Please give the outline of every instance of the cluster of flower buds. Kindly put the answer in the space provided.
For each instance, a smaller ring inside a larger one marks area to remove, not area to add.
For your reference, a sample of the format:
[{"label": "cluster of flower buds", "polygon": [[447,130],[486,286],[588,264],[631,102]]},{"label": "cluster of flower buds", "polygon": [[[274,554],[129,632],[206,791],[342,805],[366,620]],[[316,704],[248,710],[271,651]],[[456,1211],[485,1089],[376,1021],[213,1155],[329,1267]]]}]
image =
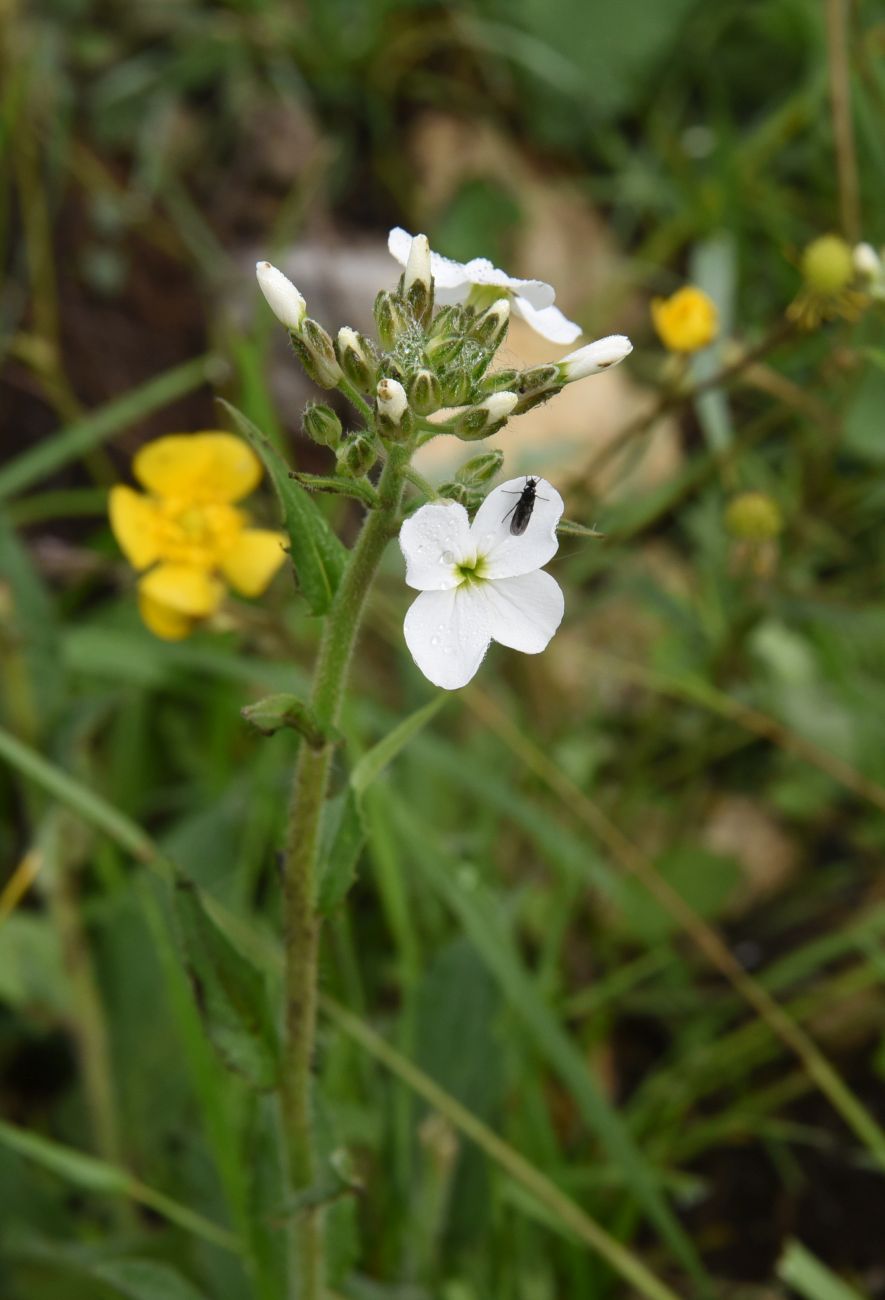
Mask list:
[{"label": "cluster of flower buds", "polygon": [[[448,302],[435,309],[436,286],[433,272],[444,264],[449,276],[471,268],[433,258],[425,235],[416,235],[402,256],[403,273],[395,290],[379,292],[373,308],[380,346],[350,327],[341,328],[335,341],[307,312],[305,299],[283,274],[268,262],[257,263],[258,282],[270,307],[288,330],[293,346],[309,376],[324,388],[338,388],[374,412],[374,432],[366,428],[345,439],[338,418],[329,406],[309,405],[302,424],[309,438],[336,451],[338,472],[352,477],[368,473],[385,445],[404,444],[443,431],[467,442],[483,439],[499,431],[510,418],[551,397],[568,383],[611,367],[628,355],[632,346],[624,336],[611,336],[574,351],[560,362],[519,370],[491,370],[494,357],[506,337],[513,309],[523,316],[528,309],[513,285],[550,289],[535,282],[515,281],[492,268],[492,275],[500,277],[468,301]],[[459,477],[452,485],[452,494],[461,499],[479,484]],[[480,272],[487,280],[489,272],[484,262]]]}]

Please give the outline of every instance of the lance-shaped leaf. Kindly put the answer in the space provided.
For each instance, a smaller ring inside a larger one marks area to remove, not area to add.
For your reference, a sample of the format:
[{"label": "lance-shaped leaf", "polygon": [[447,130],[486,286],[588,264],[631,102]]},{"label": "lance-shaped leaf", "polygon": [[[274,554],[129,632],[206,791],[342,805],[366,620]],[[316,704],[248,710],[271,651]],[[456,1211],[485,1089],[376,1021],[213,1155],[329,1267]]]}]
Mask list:
[{"label": "lance-shaped leaf", "polygon": [[324,812],[317,905],[320,915],[328,916],[343,901],[356,878],[356,869],[366,834],[357,794],[351,785],[344,792],[327,802]]},{"label": "lance-shaped leaf", "polygon": [[254,1087],[263,1090],[274,1086],[277,1075],[277,1044],[263,976],[232,943],[211,918],[194,883],[179,875],[174,892],[174,907],[178,933],[186,966],[200,1014],[210,1040],[226,1066],[245,1077]]},{"label": "lance-shaped leaf", "polygon": [[345,566],[348,552],[333,532],[313,498],[290,475],[288,466],[270,442],[243,413],[226,401],[219,399],[240,433],[252,446],[263,462],[274,487],[281,506],[284,526],[289,537],[292,558],[301,588],[312,612],[317,615],[325,614],[330,606]]}]

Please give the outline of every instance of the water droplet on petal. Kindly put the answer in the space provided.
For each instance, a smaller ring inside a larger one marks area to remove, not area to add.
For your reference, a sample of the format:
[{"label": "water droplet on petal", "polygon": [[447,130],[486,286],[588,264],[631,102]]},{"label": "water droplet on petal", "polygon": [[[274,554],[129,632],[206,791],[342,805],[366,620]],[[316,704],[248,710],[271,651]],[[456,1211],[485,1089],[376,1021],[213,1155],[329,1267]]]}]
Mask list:
[{"label": "water droplet on petal", "polygon": [[453,564],[455,558],[453,553],[449,550],[444,550],[440,559],[440,563],[445,564]]},{"label": "water droplet on petal", "polygon": [[439,639],[436,635],[431,638],[431,645],[436,646],[439,644]]}]

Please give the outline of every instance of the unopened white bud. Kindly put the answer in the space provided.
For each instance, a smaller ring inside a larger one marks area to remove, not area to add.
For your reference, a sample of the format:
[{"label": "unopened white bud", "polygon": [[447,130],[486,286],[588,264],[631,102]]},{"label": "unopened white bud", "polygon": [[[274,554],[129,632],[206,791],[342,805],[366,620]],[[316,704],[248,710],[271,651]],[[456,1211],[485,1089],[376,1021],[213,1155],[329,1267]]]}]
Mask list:
[{"label": "unopened white bud", "polygon": [[498,428],[513,411],[519,401],[519,395],[505,390],[491,394],[480,403],[467,409],[456,421],[453,431],[456,436],[464,440],[472,440],[484,437]]},{"label": "unopened white bud", "polygon": [[377,387],[378,411],[394,425],[399,425],[408,407],[407,395],[402,385],[396,379],[386,378],[380,381]]},{"label": "unopened white bud", "polygon": [[564,382],[571,382],[606,370],[621,362],[634,348],[628,337],[621,335],[613,335],[595,341],[575,351],[564,358],[558,364],[559,370]]},{"label": "unopened white bud", "polygon": [[883,265],[879,256],[871,244],[864,242],[857,245],[853,251],[853,263],[855,271],[865,279],[876,280],[882,275]]},{"label": "unopened white bud", "polygon": [[268,261],[260,261],[255,264],[259,286],[269,306],[276,316],[288,329],[298,332],[306,314],[306,302],[301,294],[288,278]]},{"label": "unopened white bud", "polygon": [[413,284],[420,283],[426,286],[429,291],[431,280],[431,262],[429,242],[425,234],[419,234],[412,238],[409,254],[404,275],[403,287],[406,295]]},{"label": "unopened white bud", "polygon": [[489,423],[495,423],[508,417],[520,400],[516,393],[506,390],[491,394],[475,409],[485,409]]}]

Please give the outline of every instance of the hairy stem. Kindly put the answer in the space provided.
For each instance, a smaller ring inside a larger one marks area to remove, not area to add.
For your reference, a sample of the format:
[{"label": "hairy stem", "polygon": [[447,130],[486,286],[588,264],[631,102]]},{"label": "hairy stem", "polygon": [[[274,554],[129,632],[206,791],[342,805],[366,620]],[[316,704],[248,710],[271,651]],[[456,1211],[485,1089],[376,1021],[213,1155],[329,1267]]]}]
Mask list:
[{"label": "hairy stem", "polygon": [[[284,858],[285,1038],[280,1093],[290,1191],[294,1196],[310,1187],[317,1177],[311,1094],[317,999],[317,967],[321,919],[316,909],[318,845],[333,749],[331,743],[318,750],[302,744],[294,775]],[[398,513],[410,448],[394,447],[390,452],[378,486],[379,506],[367,516],[327,618],[316,664],[310,703],[320,725],[334,727],[338,722],[351,657],[365,599]],[[291,1237],[291,1294],[299,1300],[320,1300],[323,1294],[323,1211],[321,1205],[295,1211]]]}]

